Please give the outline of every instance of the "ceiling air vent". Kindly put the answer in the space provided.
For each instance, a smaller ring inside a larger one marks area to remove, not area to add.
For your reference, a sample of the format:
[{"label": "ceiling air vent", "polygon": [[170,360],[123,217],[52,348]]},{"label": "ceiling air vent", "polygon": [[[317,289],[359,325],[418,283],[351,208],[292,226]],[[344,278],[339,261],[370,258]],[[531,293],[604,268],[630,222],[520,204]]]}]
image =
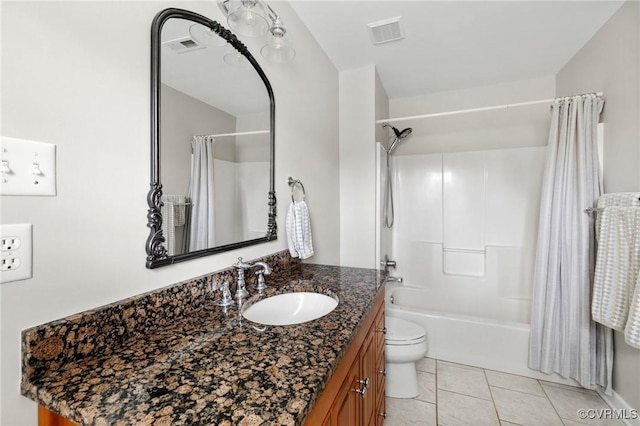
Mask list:
[{"label": "ceiling air vent", "polygon": [[401,17],[395,17],[367,24],[369,28],[373,43],[376,44],[380,44],[398,40],[404,38],[399,22]]},{"label": "ceiling air vent", "polygon": [[201,49],[207,46],[202,45],[194,39],[190,37],[185,37],[177,39],[171,40],[161,43],[170,49],[174,53],[183,53],[187,52]]}]

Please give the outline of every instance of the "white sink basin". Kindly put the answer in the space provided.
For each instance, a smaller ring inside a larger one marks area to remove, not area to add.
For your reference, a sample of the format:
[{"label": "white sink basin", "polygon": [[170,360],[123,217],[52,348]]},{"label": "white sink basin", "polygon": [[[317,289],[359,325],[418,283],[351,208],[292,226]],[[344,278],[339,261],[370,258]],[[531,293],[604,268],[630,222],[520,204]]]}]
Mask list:
[{"label": "white sink basin", "polygon": [[338,299],[320,293],[304,292],[293,292],[272,296],[257,302],[246,308],[242,313],[243,317],[253,322],[268,325],[290,325],[297,324],[313,320],[321,317],[329,313],[335,309],[338,304]]}]

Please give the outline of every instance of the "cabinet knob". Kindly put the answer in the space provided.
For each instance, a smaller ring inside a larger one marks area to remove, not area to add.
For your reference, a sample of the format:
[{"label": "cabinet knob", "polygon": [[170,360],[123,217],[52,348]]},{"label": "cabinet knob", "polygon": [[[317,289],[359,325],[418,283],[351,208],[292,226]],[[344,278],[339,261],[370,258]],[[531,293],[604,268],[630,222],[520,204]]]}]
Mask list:
[{"label": "cabinet knob", "polygon": [[357,382],[363,385],[364,385],[365,389],[369,387],[370,381],[370,379],[368,377],[363,380],[357,380]]},{"label": "cabinet knob", "polygon": [[380,416],[386,419],[387,415],[387,413],[385,412],[380,412],[379,415]]},{"label": "cabinet knob", "polygon": [[367,391],[367,387],[364,387],[360,389],[354,389],[355,392],[359,394],[364,399],[366,396]]},{"label": "cabinet knob", "polygon": [[379,373],[383,375],[384,376],[386,376],[387,372],[386,373],[386,369],[382,369],[384,370],[379,370]]},{"label": "cabinet knob", "polygon": [[382,333],[385,334],[387,333],[387,328],[385,327],[383,328],[378,328],[377,331]]}]

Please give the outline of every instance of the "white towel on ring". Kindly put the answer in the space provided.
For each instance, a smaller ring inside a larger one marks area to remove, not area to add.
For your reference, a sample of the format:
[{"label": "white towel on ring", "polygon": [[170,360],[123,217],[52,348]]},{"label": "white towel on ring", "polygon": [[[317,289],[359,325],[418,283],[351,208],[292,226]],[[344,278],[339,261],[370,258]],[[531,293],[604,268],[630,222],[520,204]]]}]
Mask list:
[{"label": "white towel on ring", "polygon": [[287,236],[289,250],[292,257],[298,257],[301,259],[306,259],[314,255],[309,212],[307,205],[305,201],[293,201],[290,206],[285,221]]},{"label": "white towel on ring", "polygon": [[184,195],[170,195],[166,194],[161,196],[161,200],[163,204],[161,208],[161,212],[163,217],[162,229],[165,240],[165,247],[169,256],[173,256],[176,251],[175,227],[181,226],[185,226],[186,208],[188,197]]},{"label": "white towel on ring", "polygon": [[604,209],[597,215],[596,226],[596,235],[598,244],[592,301],[592,315],[594,320],[606,326],[624,332],[626,342],[631,345],[640,348],[640,193],[606,193],[598,199],[597,207]]},{"label": "white towel on ring", "polygon": [[632,297],[631,304],[627,321],[624,332],[626,343],[636,348],[640,349],[640,274],[638,274],[638,278],[635,287],[634,293]]},{"label": "white towel on ring", "polygon": [[599,213],[599,228],[598,245],[592,301],[592,316],[594,320],[606,326],[619,331],[623,331],[629,318],[629,311],[640,269],[640,208],[616,207],[605,207],[603,211]]}]

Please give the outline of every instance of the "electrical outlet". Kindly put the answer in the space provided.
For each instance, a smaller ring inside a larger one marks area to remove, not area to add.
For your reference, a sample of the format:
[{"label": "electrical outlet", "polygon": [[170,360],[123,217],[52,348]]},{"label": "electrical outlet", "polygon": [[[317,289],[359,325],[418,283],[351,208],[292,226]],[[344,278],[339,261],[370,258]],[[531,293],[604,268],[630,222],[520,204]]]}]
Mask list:
[{"label": "electrical outlet", "polygon": [[32,224],[12,224],[10,225],[0,225],[0,283],[4,283],[32,278]]},{"label": "electrical outlet", "polygon": [[0,238],[0,250],[3,251],[9,251],[16,250],[20,247],[21,243],[21,239],[16,236],[10,236],[4,237],[4,236]]},{"label": "electrical outlet", "polygon": [[21,263],[19,258],[15,257],[5,257],[7,258],[2,258],[0,262],[0,270],[5,271],[10,271],[18,269]]}]

